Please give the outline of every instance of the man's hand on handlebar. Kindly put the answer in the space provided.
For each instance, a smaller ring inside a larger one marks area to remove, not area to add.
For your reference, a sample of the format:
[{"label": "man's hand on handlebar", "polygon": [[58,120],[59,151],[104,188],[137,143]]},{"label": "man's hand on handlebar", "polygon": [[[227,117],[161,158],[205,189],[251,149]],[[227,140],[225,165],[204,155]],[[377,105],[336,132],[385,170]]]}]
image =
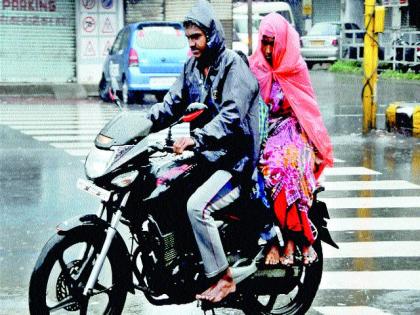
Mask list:
[{"label": "man's hand on handlebar", "polygon": [[177,139],[173,145],[173,152],[176,154],[182,154],[185,149],[189,147],[193,147],[195,144],[195,142],[193,138],[189,137],[182,137],[178,139]]}]

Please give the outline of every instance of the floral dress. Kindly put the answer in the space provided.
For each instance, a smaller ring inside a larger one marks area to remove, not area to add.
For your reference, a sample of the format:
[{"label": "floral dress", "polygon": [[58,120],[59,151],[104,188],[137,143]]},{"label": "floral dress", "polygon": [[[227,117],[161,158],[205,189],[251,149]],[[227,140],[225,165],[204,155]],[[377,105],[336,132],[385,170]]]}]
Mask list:
[{"label": "floral dress", "polygon": [[[266,189],[270,194],[274,202],[281,192],[284,194],[287,204],[284,208],[286,212],[291,205],[295,204],[299,212],[304,212],[304,216],[300,215],[299,223],[291,222],[285,226],[299,226],[297,230],[310,231],[310,222],[307,216],[307,212],[312,202],[312,194],[316,186],[316,180],[314,174],[314,168],[315,156],[314,149],[306,134],[300,125],[285,97],[279,83],[274,82],[272,86],[269,105],[270,109],[269,116],[269,126],[268,137],[263,147],[263,151],[259,163],[260,168],[263,175]],[[312,236],[308,235],[310,243]]]}]

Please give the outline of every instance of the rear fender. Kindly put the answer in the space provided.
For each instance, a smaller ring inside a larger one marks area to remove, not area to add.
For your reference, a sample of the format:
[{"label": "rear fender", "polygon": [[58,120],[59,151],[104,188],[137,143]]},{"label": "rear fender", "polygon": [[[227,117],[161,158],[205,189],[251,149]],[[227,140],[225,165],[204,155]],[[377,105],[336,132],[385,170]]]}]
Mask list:
[{"label": "rear fender", "polygon": [[[103,220],[96,215],[92,214],[84,215],[72,218],[61,223],[57,227],[57,235],[64,235],[75,232],[80,231],[84,229],[92,229],[92,233],[95,235],[106,234],[106,230],[110,227],[109,223]],[[125,243],[118,231],[117,231],[112,242],[112,248],[121,259],[121,268],[126,271],[122,273],[124,278],[123,280],[127,285],[127,290],[132,293],[134,293],[134,287],[132,279],[132,265],[129,252]]]}]

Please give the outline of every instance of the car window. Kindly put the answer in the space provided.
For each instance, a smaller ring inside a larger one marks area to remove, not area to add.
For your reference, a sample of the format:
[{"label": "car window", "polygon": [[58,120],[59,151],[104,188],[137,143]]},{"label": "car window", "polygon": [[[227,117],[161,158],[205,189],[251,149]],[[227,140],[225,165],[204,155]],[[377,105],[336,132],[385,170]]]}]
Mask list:
[{"label": "car window", "polygon": [[[234,22],[233,20],[234,26],[234,30],[238,33],[248,33],[248,20],[246,16],[238,18],[234,18]],[[252,21],[252,32],[254,33],[258,33],[259,23],[260,25],[260,19],[254,17]]]},{"label": "car window", "polygon": [[122,40],[125,33],[123,29],[117,36],[111,49],[110,54],[116,54],[121,48]]},{"label": "car window", "polygon": [[183,30],[175,28],[171,26],[148,26],[140,28],[136,32],[136,36],[135,36],[137,45],[139,48],[148,49],[181,49],[187,46],[187,40],[184,34]]},{"label": "car window", "polygon": [[340,31],[340,27],[339,24],[327,23],[316,23],[311,29],[308,33],[308,35],[313,36],[317,36],[321,35],[325,36],[332,35],[339,35]]}]

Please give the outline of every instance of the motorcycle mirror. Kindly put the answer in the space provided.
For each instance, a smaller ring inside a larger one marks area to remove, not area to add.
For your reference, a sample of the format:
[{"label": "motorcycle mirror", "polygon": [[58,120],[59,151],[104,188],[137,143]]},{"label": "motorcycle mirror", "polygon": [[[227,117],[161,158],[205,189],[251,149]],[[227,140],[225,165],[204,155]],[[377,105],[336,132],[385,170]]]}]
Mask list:
[{"label": "motorcycle mirror", "polygon": [[183,117],[181,118],[182,122],[190,122],[194,120],[204,112],[208,108],[206,104],[195,102],[197,103],[193,103],[188,106]]},{"label": "motorcycle mirror", "polygon": [[182,122],[190,122],[194,120],[204,112],[204,108],[203,110],[199,110],[187,115],[184,115],[182,118]]},{"label": "motorcycle mirror", "polygon": [[208,109],[207,105],[203,103],[195,102],[189,105],[185,111],[185,114],[190,114],[194,112],[202,110],[203,111]]}]

